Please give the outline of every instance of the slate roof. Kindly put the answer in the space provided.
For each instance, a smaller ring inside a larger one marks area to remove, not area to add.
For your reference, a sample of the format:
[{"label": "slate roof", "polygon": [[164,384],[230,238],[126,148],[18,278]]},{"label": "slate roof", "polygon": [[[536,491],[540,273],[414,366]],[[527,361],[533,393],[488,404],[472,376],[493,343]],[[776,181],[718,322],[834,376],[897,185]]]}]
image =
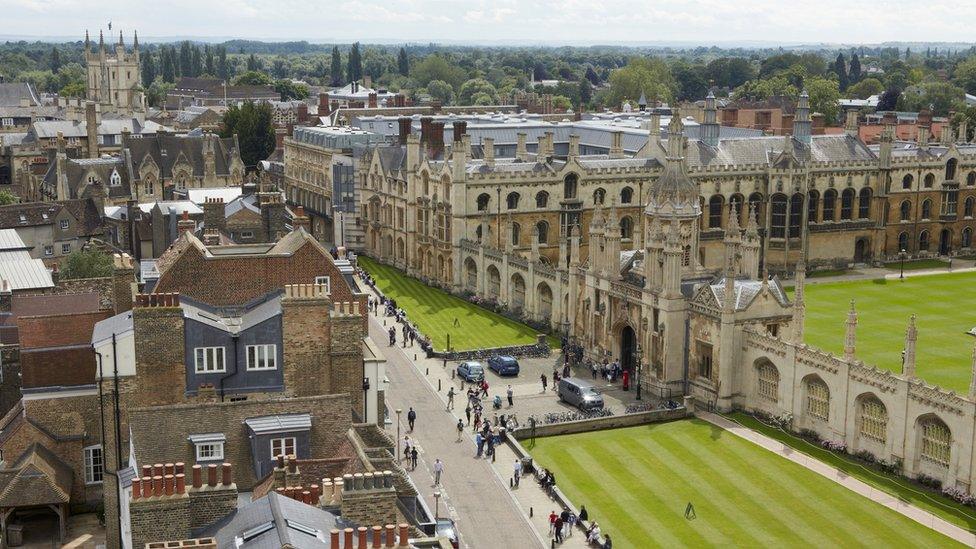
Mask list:
[{"label": "slate roof", "polygon": [[13,229],[22,227],[51,225],[58,214],[65,209],[82,224],[81,234],[89,236],[100,234],[101,230],[101,215],[92,199],[73,199],[54,202],[33,202],[13,204],[0,206],[0,228],[8,228]]},{"label": "slate roof", "polygon": [[204,140],[211,140],[214,147],[215,172],[219,176],[230,176],[232,159],[240,156],[235,138],[220,138],[209,134],[195,137],[166,134],[158,134],[126,141],[126,147],[130,153],[133,177],[137,180],[140,166],[149,158],[160,168],[160,178],[168,179],[174,177],[174,169],[177,164],[186,163],[191,167],[193,176],[200,177],[204,176]]},{"label": "slate roof", "polygon": [[33,443],[18,459],[16,463],[8,469],[0,470],[0,507],[22,507],[40,505],[67,503],[70,499],[70,493],[73,477],[73,469],[40,443]]},{"label": "slate roof", "polygon": [[[328,549],[330,541],[329,532],[333,529],[344,529],[356,525],[331,513],[272,492],[265,497],[244,505],[225,518],[195,534],[199,537],[215,537],[218,547],[235,547],[245,549],[279,549],[283,547],[298,549]],[[343,547],[343,549],[355,549],[352,547]]]},{"label": "slate roof", "polygon": [[[735,279],[734,290],[736,295],[735,302],[735,310],[739,311],[747,309],[762,289],[762,282],[757,280],[741,280]],[[778,278],[772,276],[768,282],[768,286],[773,295],[779,303],[785,307],[789,304],[786,294]],[[723,277],[716,282],[711,284],[709,288],[719,305],[724,303],[725,289],[725,278]]]},{"label": "slate roof", "polygon": [[0,83],[0,107],[20,107],[22,99],[27,99],[30,106],[39,106],[41,102],[37,93],[33,86],[29,83],[13,82],[7,83]]},{"label": "slate roof", "polygon": [[[65,138],[74,137],[87,138],[87,121],[48,120],[50,121],[36,121],[32,126],[30,132],[35,139],[55,139],[60,131]],[[137,118],[115,119],[103,118],[97,129],[98,135],[122,135],[124,129],[129,131],[133,134],[149,135],[166,128],[155,122],[150,121],[140,122]]]},{"label": "slate roof", "polygon": [[282,432],[287,432],[307,430],[311,429],[311,418],[309,414],[290,414],[286,415],[276,415],[251,418],[246,419],[245,422],[249,429],[256,434],[266,434]]}]

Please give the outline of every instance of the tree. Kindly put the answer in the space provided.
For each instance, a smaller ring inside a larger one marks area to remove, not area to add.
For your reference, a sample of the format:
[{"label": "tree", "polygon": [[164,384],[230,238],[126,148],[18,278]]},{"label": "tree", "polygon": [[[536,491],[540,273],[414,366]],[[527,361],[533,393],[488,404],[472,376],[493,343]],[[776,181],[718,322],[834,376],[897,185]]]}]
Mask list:
[{"label": "tree", "polygon": [[179,65],[182,76],[193,76],[192,57],[191,45],[190,45],[189,41],[183,41],[180,46],[179,61]]},{"label": "tree", "polygon": [[832,67],[833,72],[837,75],[840,90],[843,91],[847,88],[849,80],[845,59],[842,53],[839,53]]},{"label": "tree", "polygon": [[464,82],[467,78],[466,72],[459,67],[447,61],[443,56],[437,54],[433,54],[426,57],[412,67],[411,76],[419,86],[423,87],[433,80],[441,80],[451,85],[453,89],[458,89]]},{"label": "tree", "polygon": [[971,56],[958,64],[953,72],[953,82],[958,86],[964,89],[967,93],[976,94],[976,56]]},{"label": "tree", "polygon": [[923,84],[917,88],[912,88],[902,94],[897,109],[902,110],[918,111],[924,108],[930,108],[933,114],[937,116],[944,116],[954,110],[961,110],[964,106],[964,90],[948,82],[932,81]]},{"label": "tree", "polygon": [[533,71],[533,77],[535,81],[539,81],[544,80],[549,78],[549,75],[545,65],[542,61],[538,61],[534,64]]},{"label": "tree", "polygon": [[598,86],[601,84],[601,80],[594,70],[592,66],[588,66],[585,73],[584,78],[588,81],[594,86]]},{"label": "tree", "polygon": [[700,65],[692,65],[683,60],[679,60],[671,65],[671,70],[678,87],[677,100],[696,100],[704,97],[707,93],[709,86],[704,74],[704,68]]},{"label": "tree", "polygon": [[78,250],[68,255],[59,272],[60,279],[65,280],[73,279],[102,278],[110,277],[113,273],[114,261],[111,255],[96,250]]},{"label": "tree", "polygon": [[555,95],[552,99],[553,108],[564,111],[572,107],[572,103],[569,97],[561,95]]},{"label": "tree", "polygon": [[84,98],[86,95],[86,86],[84,82],[73,82],[60,88],[59,95],[63,97],[67,97]]},{"label": "tree", "polygon": [[155,80],[157,75],[155,57],[152,53],[148,52],[141,55],[141,74],[143,87],[146,88]]},{"label": "tree", "polygon": [[271,85],[272,83],[271,79],[266,73],[257,71],[249,70],[236,78],[233,83],[236,85]]},{"label": "tree", "polygon": [[53,72],[57,72],[61,65],[60,53],[56,45],[52,49],[50,56],[50,70]]},{"label": "tree", "polygon": [[218,77],[226,81],[230,78],[230,68],[227,57],[226,48],[227,47],[221,46],[218,52],[217,71]]},{"label": "tree", "polygon": [[849,76],[849,83],[852,84],[856,83],[860,81],[862,76],[861,72],[861,67],[858,55],[856,53],[852,55],[848,74]]},{"label": "tree", "polygon": [[360,81],[362,79],[363,71],[362,60],[360,50],[360,44],[357,42],[352,45],[347,61],[348,66],[347,71],[347,75],[350,82]]},{"label": "tree", "polygon": [[200,76],[203,72],[203,59],[201,51],[198,47],[191,46],[191,76],[196,77]]},{"label": "tree", "polygon": [[159,78],[155,79],[146,90],[146,99],[150,106],[159,107],[164,104],[168,92],[175,87],[175,83],[168,83]]},{"label": "tree", "polygon": [[248,101],[240,106],[232,105],[224,114],[220,135],[225,138],[237,135],[240,146],[241,157],[249,171],[253,171],[259,162],[267,158],[275,148],[275,135],[270,104],[265,102],[258,104]]},{"label": "tree", "polygon": [[593,93],[593,89],[592,85],[588,79],[584,78],[579,83],[579,91],[580,103],[577,107],[581,107],[589,105],[592,100]]},{"label": "tree", "polygon": [[838,102],[840,98],[840,93],[839,84],[836,80],[819,77],[808,78],[805,83],[809,97],[810,107],[813,112],[818,112],[823,114],[828,124],[837,120],[839,113],[839,107]]},{"label": "tree", "polygon": [[867,78],[857,83],[850,86],[847,91],[847,95],[853,98],[860,99],[866,99],[873,95],[881,94],[884,90],[883,84],[877,78]]},{"label": "tree", "polygon": [[252,52],[247,59],[246,66],[246,71],[250,72],[262,71],[262,64]]},{"label": "tree", "polygon": [[[971,140],[974,134],[976,134],[976,107],[967,107],[961,111],[956,113],[951,120],[952,126],[959,138],[967,142]],[[960,126],[962,121],[965,121],[967,125],[966,135],[959,135]]]},{"label": "tree", "polygon": [[480,78],[468,80],[462,84],[458,93],[458,104],[463,105],[475,104],[472,102],[474,96],[482,93],[489,96],[492,100],[490,104],[498,102],[497,91],[495,87],[485,79]]},{"label": "tree", "polygon": [[427,84],[427,93],[434,99],[440,101],[442,105],[448,105],[452,103],[454,91],[451,85],[442,80],[433,80]]},{"label": "tree", "polygon": [[213,76],[218,74],[217,68],[215,62],[214,50],[208,43],[204,49],[204,72],[209,75]]},{"label": "tree", "polygon": [[409,76],[409,60],[405,48],[401,47],[398,53],[397,63],[398,69],[399,74],[403,76]]},{"label": "tree", "polygon": [[643,92],[649,102],[660,101],[669,102],[673,99],[676,86],[670,70],[663,60],[658,59],[635,57],[630,60],[627,65],[614,71],[609,77],[610,91],[606,98],[608,106],[618,106],[626,100],[636,102]]},{"label": "tree", "polygon": [[170,83],[175,82],[176,71],[175,70],[175,62],[169,49],[165,47],[160,48],[161,64],[161,74],[164,81]]},{"label": "tree", "polygon": [[338,46],[334,46],[331,55],[331,65],[330,72],[331,86],[336,87],[343,85],[343,72],[340,52],[339,51]]},{"label": "tree", "polygon": [[875,110],[879,112],[888,111],[893,111],[897,109],[897,104],[902,92],[900,88],[889,88],[879,97],[879,102]]},{"label": "tree", "polygon": [[[711,61],[705,66],[703,76],[706,81],[711,81],[712,85],[724,88],[733,89],[756,77],[756,72],[749,60],[738,57],[723,57]],[[700,98],[702,95],[696,95],[695,99]]]},{"label": "tree", "polygon": [[8,205],[17,203],[19,201],[18,197],[9,191],[4,190],[0,192],[0,205]]},{"label": "tree", "polygon": [[275,89],[280,95],[282,101],[288,101],[294,99],[306,99],[309,94],[309,88],[300,84],[295,84],[291,81],[286,79],[279,79],[275,84]]}]

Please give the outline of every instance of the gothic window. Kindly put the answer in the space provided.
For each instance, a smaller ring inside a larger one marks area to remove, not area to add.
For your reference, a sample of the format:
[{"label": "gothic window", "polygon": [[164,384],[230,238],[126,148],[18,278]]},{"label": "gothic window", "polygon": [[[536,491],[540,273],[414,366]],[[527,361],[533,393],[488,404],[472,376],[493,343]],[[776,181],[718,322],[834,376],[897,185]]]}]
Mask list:
[{"label": "gothic window", "polygon": [[934,184],[935,177],[934,174],[930,173],[925,176],[924,181],[924,187],[927,188],[932,188]]},{"label": "gothic window", "polygon": [[629,187],[624,187],[621,191],[621,204],[630,204],[633,199],[633,190]]},{"label": "gothic window", "polygon": [[536,194],[536,208],[546,208],[548,203],[549,195],[546,191],[541,191]]},{"label": "gothic window", "polygon": [[699,361],[698,359],[698,377],[709,379],[712,379],[713,359],[713,354],[712,345],[699,341],[697,344]]},{"label": "gothic window", "polygon": [[547,244],[548,240],[549,224],[545,221],[539,221],[536,226],[536,230],[539,244]]},{"label": "gothic window", "polygon": [[475,232],[477,241],[482,241],[483,235],[483,227],[480,223],[477,227]]},{"label": "gothic window", "polygon": [[577,195],[578,177],[575,173],[572,173],[567,175],[564,179],[564,199],[575,199]]},{"label": "gothic window", "polygon": [[516,273],[512,278],[512,294],[511,305],[514,310],[521,310],[525,303],[525,282],[521,275]]},{"label": "gothic window", "polygon": [[909,247],[909,236],[907,232],[901,232],[898,237],[898,248],[899,252],[904,251],[908,251]]},{"label": "gothic window", "polygon": [[625,215],[620,221],[621,239],[632,239],[633,235],[633,221],[631,217]]},{"label": "gothic window", "polygon": [[888,414],[884,405],[880,400],[873,396],[868,396],[860,400],[859,410],[860,414],[858,430],[859,435],[866,438],[885,445],[886,442]]},{"label": "gothic window", "polygon": [[110,186],[117,187],[121,185],[121,177],[117,170],[113,170],[113,171],[110,177]]},{"label": "gothic window", "polygon": [[862,219],[866,219],[870,218],[871,193],[871,189],[867,187],[861,189],[859,197],[858,212],[858,218]]},{"label": "gothic window", "polygon": [[789,230],[788,234],[790,238],[794,238],[799,237],[802,219],[803,203],[804,197],[802,194],[796,193],[790,199],[790,203],[789,220],[788,224]]},{"label": "gothic window", "polygon": [[807,402],[806,411],[812,417],[823,421],[827,421],[829,417],[829,389],[825,382],[818,377],[813,377],[807,381]]},{"label": "gothic window", "polygon": [[958,163],[958,159],[952,158],[947,161],[945,171],[945,181],[952,181],[955,179]]},{"label": "gothic window", "polygon": [[913,181],[913,176],[910,174],[908,174],[903,177],[902,182],[902,188],[905,189],[911,189]]},{"label": "gothic window", "polygon": [[708,212],[709,212],[708,223],[709,228],[722,228],[722,222],[724,199],[722,195],[714,195],[709,199]]},{"label": "gothic window", "polygon": [[911,202],[908,200],[903,200],[900,206],[900,217],[901,221],[910,221],[911,215]]},{"label": "gothic window", "polygon": [[686,267],[690,266],[691,250],[691,246],[684,246],[682,256],[682,266]]},{"label": "gothic window", "polygon": [[919,251],[928,251],[929,247],[929,235],[928,231],[923,230],[919,235]]},{"label": "gothic window", "polygon": [[477,199],[477,211],[487,211],[489,206],[490,196],[486,193],[482,193],[484,194],[479,195]]},{"label": "gothic window", "polygon": [[778,400],[778,391],[779,375],[778,371],[774,365],[768,361],[764,361],[757,367],[757,393],[760,398],[776,403]]},{"label": "gothic window", "polygon": [[964,205],[964,217],[973,217],[974,209],[974,203],[976,203],[976,198],[971,196],[966,198]]},{"label": "gothic window", "polygon": [[180,173],[177,178],[177,189],[183,190],[187,188],[187,177],[185,173]]},{"label": "gothic window", "polygon": [[922,204],[922,211],[921,213],[922,219],[930,219],[931,215],[931,209],[932,201],[929,199],[925,199]]},{"label": "gothic window", "polygon": [[808,223],[815,223],[819,221],[817,216],[818,212],[819,194],[817,190],[811,190],[808,194]]},{"label": "gothic window", "polygon": [[961,244],[963,248],[968,248],[972,247],[972,235],[973,231],[971,227],[965,227],[962,232],[962,240]]},{"label": "gothic window", "polygon": [[942,467],[948,467],[950,463],[951,451],[951,433],[946,424],[936,417],[929,417],[920,421],[921,435],[921,445],[919,454],[921,459],[935,464]]},{"label": "gothic window", "polygon": [[782,194],[774,194],[771,199],[771,236],[774,238],[783,238],[785,235],[787,204],[787,197]]},{"label": "gothic window", "polygon": [[146,195],[153,195],[154,193],[155,183],[154,178],[150,176],[151,177],[147,177],[144,183],[144,191]]},{"label": "gothic window", "polygon": [[967,176],[967,186],[976,186],[976,172],[969,172]]},{"label": "gothic window", "polygon": [[511,227],[511,237],[512,245],[516,247],[520,245],[520,225],[517,223],[513,223]]},{"label": "gothic window", "polygon": [[848,220],[852,219],[853,211],[853,206],[855,195],[855,190],[848,188],[842,192],[841,199],[841,220]]},{"label": "gothic window", "polygon": [[835,221],[835,213],[836,191],[832,189],[829,189],[823,193],[823,221]]},{"label": "gothic window", "polygon": [[594,205],[603,205],[605,201],[605,196],[606,192],[603,188],[599,188],[594,191],[593,195],[593,199]]},{"label": "gothic window", "polygon": [[517,209],[520,197],[519,193],[513,192],[507,195],[506,202],[506,207],[510,210]]}]

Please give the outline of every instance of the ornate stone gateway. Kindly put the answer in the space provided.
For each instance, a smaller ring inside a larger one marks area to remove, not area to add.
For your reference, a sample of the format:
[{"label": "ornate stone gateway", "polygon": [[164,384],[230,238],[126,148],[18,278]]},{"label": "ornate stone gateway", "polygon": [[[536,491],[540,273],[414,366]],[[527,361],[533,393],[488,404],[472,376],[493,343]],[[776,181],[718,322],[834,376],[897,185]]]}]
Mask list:
[{"label": "ornate stone gateway", "polygon": [[636,368],[636,353],[637,339],[634,329],[629,325],[624,325],[621,329],[619,338],[620,348],[620,364],[624,370]]}]

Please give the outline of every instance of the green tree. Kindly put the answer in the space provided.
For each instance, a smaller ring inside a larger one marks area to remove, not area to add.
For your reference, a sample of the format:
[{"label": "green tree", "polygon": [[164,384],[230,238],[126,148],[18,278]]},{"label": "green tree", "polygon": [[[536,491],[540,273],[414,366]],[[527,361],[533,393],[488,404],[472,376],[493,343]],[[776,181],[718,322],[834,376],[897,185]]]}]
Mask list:
[{"label": "green tree", "polygon": [[249,71],[242,74],[234,80],[234,85],[271,85],[272,83],[271,79],[266,73],[252,70]]},{"label": "green tree", "polygon": [[591,84],[588,79],[584,78],[579,83],[579,88],[580,106],[585,106],[589,105],[592,100],[593,96],[593,88]]},{"label": "green tree", "polygon": [[964,100],[965,92],[960,88],[948,82],[932,81],[923,84],[917,88],[913,88],[902,94],[898,104],[898,110],[904,110],[917,111],[923,108],[930,108],[933,114],[939,116],[946,116],[950,111],[961,110],[965,104]]},{"label": "green tree", "polygon": [[176,72],[175,62],[171,53],[168,48],[163,47],[160,49],[161,65],[161,74],[164,81],[171,83],[175,82]]},{"label": "green tree", "polygon": [[968,93],[972,94],[976,94],[976,56],[971,56],[958,64],[953,72],[953,83],[963,89]]},{"label": "green tree", "polygon": [[0,193],[0,205],[8,205],[17,203],[19,201],[18,197],[9,191],[3,190]]},{"label": "green tree", "polygon": [[454,91],[451,85],[442,80],[432,80],[427,85],[427,93],[434,99],[440,101],[442,105],[448,105],[452,103],[454,94]]},{"label": "green tree", "polygon": [[846,90],[849,81],[848,76],[845,59],[842,53],[839,53],[832,67],[833,72],[837,75],[840,89],[842,91]]},{"label": "green tree", "polygon": [[93,278],[103,278],[112,276],[114,262],[111,255],[99,251],[89,250],[80,250],[70,253],[62,264],[59,274],[61,280]]},{"label": "green tree", "polygon": [[56,45],[52,49],[50,56],[50,70],[53,72],[57,72],[61,65],[60,53]]},{"label": "green tree", "polygon": [[705,70],[701,65],[692,65],[686,61],[682,60],[678,60],[672,64],[671,70],[678,87],[677,100],[696,100],[706,96],[709,87],[708,82],[704,76]]},{"label": "green tree", "polygon": [[189,41],[183,41],[180,46],[179,61],[180,73],[184,76],[194,76],[193,69],[192,49]]},{"label": "green tree", "polygon": [[626,100],[636,103],[643,92],[649,102],[659,101],[671,102],[675,94],[676,86],[669,68],[665,62],[659,59],[634,57],[630,60],[627,65],[611,73],[609,81],[610,91],[606,98],[607,106],[618,106]]},{"label": "green tree", "polygon": [[489,96],[495,104],[498,99],[496,88],[491,83],[484,79],[479,78],[466,81],[461,87],[458,93],[458,103],[461,105],[467,105],[472,104],[473,97],[478,94],[483,93]]},{"label": "green tree", "polygon": [[482,92],[478,92],[473,95],[471,99],[467,104],[479,106],[484,106],[491,105],[496,103],[488,93]]},{"label": "green tree", "polygon": [[405,48],[401,47],[398,53],[397,62],[398,71],[400,75],[405,76],[409,76],[409,60]]},{"label": "green tree", "polygon": [[280,95],[282,101],[286,101],[294,99],[302,100],[307,98],[309,94],[309,88],[300,84],[296,84],[289,80],[285,79],[282,79],[275,82],[275,89]]},{"label": "green tree", "polygon": [[860,81],[862,76],[862,71],[858,55],[854,53],[851,58],[848,74],[849,78],[849,83],[852,84],[856,83]]},{"label": "green tree", "polygon": [[426,57],[412,67],[411,76],[419,86],[423,87],[433,80],[441,80],[448,83],[455,89],[459,89],[461,85],[468,78],[465,70],[451,63],[441,55],[433,54]]},{"label": "green tree", "polygon": [[567,97],[562,95],[555,95],[552,99],[552,103],[554,108],[561,110],[565,110],[571,108],[572,104],[571,100]]},{"label": "green tree", "polygon": [[218,74],[216,63],[215,64],[214,48],[207,43],[204,48],[204,72],[209,75],[213,76]]},{"label": "green tree", "polygon": [[806,79],[806,89],[809,95],[810,108],[814,112],[818,112],[823,114],[828,124],[836,122],[839,114],[839,107],[838,102],[840,98],[839,84],[836,80],[819,77],[815,77]]},{"label": "green tree", "polygon": [[259,59],[252,52],[247,59],[246,66],[246,70],[249,72],[254,72],[261,71],[263,67]]},{"label": "green tree", "polygon": [[146,88],[155,80],[157,75],[155,57],[151,52],[145,52],[141,57],[141,74],[143,87]]},{"label": "green tree", "polygon": [[233,104],[224,114],[220,135],[225,138],[237,135],[240,146],[241,157],[249,172],[255,170],[258,162],[267,158],[275,148],[275,135],[270,104],[265,102],[258,104],[248,101],[239,107]]},{"label": "green tree", "polygon": [[65,97],[84,98],[86,95],[86,86],[84,82],[72,82],[61,88],[59,92],[59,96]]},{"label": "green tree", "polygon": [[859,82],[850,86],[847,90],[847,95],[853,98],[860,99],[866,99],[873,95],[880,94],[884,91],[884,87],[880,80],[873,78],[865,78]]},{"label": "green tree", "polygon": [[218,52],[217,69],[217,73],[218,77],[225,81],[230,78],[230,68],[227,57],[226,48],[227,47],[221,46]]},{"label": "green tree", "polygon": [[331,85],[335,87],[341,86],[343,83],[343,72],[340,52],[338,46],[334,46],[331,55],[331,64],[330,73]]},{"label": "green tree", "polygon": [[347,75],[350,81],[361,81],[363,74],[363,68],[359,42],[355,42],[351,48],[347,60]]},{"label": "green tree", "polygon": [[174,88],[176,84],[165,82],[162,78],[158,78],[150,84],[146,90],[146,99],[150,106],[157,107],[161,107],[164,103],[168,92]]},{"label": "green tree", "polygon": [[198,47],[191,45],[191,76],[198,77],[204,72],[203,65],[203,59],[201,51]]},{"label": "green tree", "polygon": [[976,133],[976,107],[971,106],[965,108],[955,114],[951,121],[954,131],[958,134],[961,122],[965,120],[967,124],[967,128],[966,135],[959,135],[959,138],[969,142]]},{"label": "green tree", "polygon": [[[722,57],[711,61],[705,66],[703,76],[707,84],[709,80],[713,86],[732,89],[737,87],[754,78],[755,78],[756,72],[749,60],[741,57]],[[695,95],[695,99],[702,97],[702,95]]]}]

